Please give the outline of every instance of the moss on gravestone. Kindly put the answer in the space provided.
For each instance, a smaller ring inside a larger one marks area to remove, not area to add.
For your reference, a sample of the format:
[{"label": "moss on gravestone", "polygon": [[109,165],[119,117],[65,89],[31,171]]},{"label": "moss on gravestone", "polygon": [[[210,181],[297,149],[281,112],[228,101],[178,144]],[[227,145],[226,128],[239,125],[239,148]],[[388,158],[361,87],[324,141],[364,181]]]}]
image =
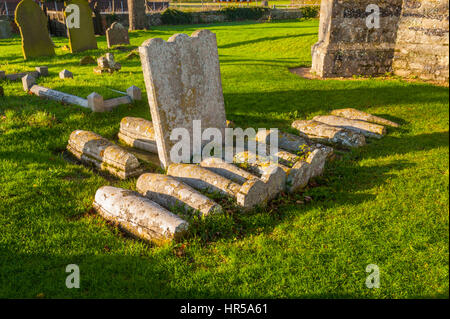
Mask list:
[{"label": "moss on gravestone", "polygon": [[[79,28],[68,28],[69,37],[69,41],[70,49],[72,53],[81,52],[86,50],[97,49],[97,44],[95,36],[92,16],[92,12],[87,1],[88,0],[72,0],[65,2],[66,7],[72,4],[79,6],[80,22]],[[67,13],[65,13],[66,19],[67,17]]]}]

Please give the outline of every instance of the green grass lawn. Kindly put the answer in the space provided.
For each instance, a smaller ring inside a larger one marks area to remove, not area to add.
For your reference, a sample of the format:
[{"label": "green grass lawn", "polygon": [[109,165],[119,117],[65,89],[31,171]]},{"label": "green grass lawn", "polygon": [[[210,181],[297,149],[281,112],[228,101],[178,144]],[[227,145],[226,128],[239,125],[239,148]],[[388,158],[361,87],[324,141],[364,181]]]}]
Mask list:
[{"label": "green grass lawn", "polygon": [[[86,109],[43,100],[25,93],[20,82],[2,84],[6,94],[0,101],[0,297],[53,298],[89,297],[188,298],[238,297],[297,298],[385,298],[448,297],[449,271],[449,188],[449,88],[397,79],[306,80],[290,73],[287,68],[311,65],[310,46],[317,41],[318,20],[273,23],[239,23],[210,25],[154,27],[149,32],[131,32],[131,43],[135,46],[152,37],[166,38],[179,31],[190,34],[196,29],[207,28],[217,34],[227,118],[242,127],[277,127],[288,130],[293,119],[308,119],[336,108],[352,107],[400,122],[401,128],[391,129],[384,139],[371,141],[365,148],[337,154],[338,158],[327,166],[325,174],[303,192],[278,199],[266,208],[246,213],[237,212],[193,222],[191,236],[180,243],[158,247],[125,235],[93,212],[91,206],[96,190],[104,184],[134,189],[136,179],[120,181],[66,160],[63,155],[70,133],[76,129],[92,130],[115,141],[120,121],[124,116],[150,117],[147,98],[132,106],[124,105],[109,113],[93,113]],[[99,37],[99,50],[74,55],[57,48],[57,57],[23,62],[19,38],[0,40],[0,68],[9,72],[33,70],[37,65],[49,65],[50,77],[37,79],[39,84],[83,97],[94,91],[108,98],[118,96],[107,88],[123,91],[131,85],[145,88],[139,59],[124,61],[126,53],[114,52],[123,67],[121,72],[112,75],[94,76],[91,66],[78,66],[79,59],[86,55],[99,56],[107,51],[105,37]],[[65,268],[68,264],[78,264],[81,272],[81,289],[67,289]],[[380,289],[368,289],[365,284],[367,264],[376,264],[380,267],[381,285]],[[74,80],[60,80],[57,75],[64,67],[74,73]],[[54,41],[60,47],[67,43],[67,39],[58,38]],[[312,201],[301,204],[305,196],[310,196]]]}]

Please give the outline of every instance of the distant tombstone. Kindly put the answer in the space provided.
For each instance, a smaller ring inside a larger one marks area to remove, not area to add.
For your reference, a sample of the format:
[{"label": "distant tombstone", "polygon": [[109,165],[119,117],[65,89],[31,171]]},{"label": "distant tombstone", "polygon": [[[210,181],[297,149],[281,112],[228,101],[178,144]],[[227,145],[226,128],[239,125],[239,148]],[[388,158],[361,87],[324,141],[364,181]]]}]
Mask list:
[{"label": "distant tombstone", "polygon": [[[223,95],[216,37],[210,30],[201,30],[193,33],[191,37],[185,34],[177,34],[171,37],[167,42],[158,38],[148,40],[139,48],[144,76],[152,118],[154,125],[159,157],[163,168],[171,164],[170,155],[171,149],[177,142],[170,139],[173,130],[177,128],[185,128],[192,138],[194,129],[194,121],[201,120],[201,128],[218,128],[224,137],[226,121]],[[199,150],[192,150],[192,154],[197,155]],[[204,144],[208,142],[203,140]]]},{"label": "distant tombstone", "polygon": [[50,56],[55,55],[54,46],[50,38],[47,27],[47,20],[43,12],[38,5],[32,0],[22,0],[17,6],[15,14],[15,21],[19,27],[22,39],[22,47],[24,58],[27,59],[45,56]]},{"label": "distant tombstone", "polygon": [[[72,53],[81,52],[86,50],[97,49],[97,44],[94,32],[94,28],[91,9],[87,0],[71,0],[67,2],[67,5],[77,5],[79,8],[79,25],[73,26],[68,26],[68,30],[69,38],[70,49]],[[68,22],[67,19],[70,14],[71,13],[65,12],[66,22]]]},{"label": "distant tombstone", "polygon": [[9,21],[1,20],[0,21],[0,39],[4,39],[11,38],[12,36],[12,31],[11,26]]},{"label": "distant tombstone", "polygon": [[115,45],[126,44],[130,44],[128,32],[127,28],[126,28],[121,24],[117,22],[115,22],[107,29],[106,34],[108,48],[110,48]]}]

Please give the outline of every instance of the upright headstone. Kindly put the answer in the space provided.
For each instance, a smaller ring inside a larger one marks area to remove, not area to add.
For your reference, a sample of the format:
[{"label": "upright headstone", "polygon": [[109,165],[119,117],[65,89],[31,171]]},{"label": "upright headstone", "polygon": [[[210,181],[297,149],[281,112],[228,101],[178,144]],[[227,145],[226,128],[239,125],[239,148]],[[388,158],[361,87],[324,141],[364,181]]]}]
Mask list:
[{"label": "upright headstone", "polygon": [[9,21],[1,20],[0,21],[0,39],[4,39],[11,38],[12,36],[12,31],[11,26]]},{"label": "upright headstone", "polygon": [[[94,28],[91,9],[87,0],[71,0],[67,2],[67,5],[76,5],[79,7],[80,23],[78,28],[74,27],[68,27],[70,49],[72,53],[81,52],[86,50],[97,49],[97,44],[94,32]],[[66,17],[67,19],[67,13],[65,13]]]},{"label": "upright headstone", "polygon": [[185,34],[177,34],[171,37],[167,42],[158,38],[149,39],[139,48],[152,119],[154,125],[159,157],[163,167],[167,168],[171,162],[170,155],[171,148],[177,141],[170,141],[171,132],[176,128],[185,128],[189,132],[192,142],[193,130],[193,121],[200,120],[202,128],[217,128],[222,130],[222,137],[226,126],[226,120],[216,38],[215,34],[207,30],[200,30],[193,33],[191,37]]},{"label": "upright headstone", "polygon": [[115,45],[124,44],[130,44],[128,32],[128,29],[126,28],[121,24],[117,22],[115,22],[107,29],[106,34],[108,48],[110,48]]},{"label": "upright headstone", "polygon": [[54,46],[50,38],[47,27],[47,19],[45,15],[38,5],[32,0],[22,0],[18,5],[15,12],[15,21],[19,27],[22,39],[22,47],[24,58],[27,59],[45,56],[50,56],[55,55]]}]

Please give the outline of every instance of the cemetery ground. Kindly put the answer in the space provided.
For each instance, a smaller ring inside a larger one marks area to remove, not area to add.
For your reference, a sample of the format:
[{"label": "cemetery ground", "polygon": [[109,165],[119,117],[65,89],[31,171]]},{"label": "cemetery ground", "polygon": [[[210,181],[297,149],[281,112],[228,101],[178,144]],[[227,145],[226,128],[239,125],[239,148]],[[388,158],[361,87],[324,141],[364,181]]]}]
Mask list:
[{"label": "cemetery ground", "polygon": [[[276,127],[288,130],[292,121],[325,114],[334,109],[352,107],[401,123],[401,128],[388,128],[389,135],[380,140],[371,140],[367,146],[349,151],[338,151],[335,160],[328,163],[323,177],[318,178],[303,192],[279,197],[266,207],[244,213],[229,207],[226,214],[192,221],[190,235],[181,242],[159,246],[132,238],[108,223],[93,211],[92,203],[96,190],[106,184],[135,190],[136,179],[120,180],[67,160],[64,152],[70,133],[76,129],[90,130],[116,142],[120,119],[126,116],[150,118],[147,97],[131,105],[123,105],[109,113],[94,113],[87,109],[38,98],[23,91],[21,82],[4,82],[5,96],[0,101],[0,297],[53,298],[89,297],[162,298],[214,298],[227,297],[250,298],[439,298],[448,297],[449,200],[449,94],[447,87],[403,80],[393,77],[340,80],[307,80],[289,72],[288,68],[311,65],[310,48],[317,40],[318,20],[263,23],[246,22],[210,25],[154,27],[150,31],[130,33],[131,46],[139,46],[144,40],[154,37],[169,38],[172,34],[206,28],[217,34],[227,118],[234,121],[238,127]],[[98,38],[99,49],[73,55],[60,48],[68,42],[65,38],[55,38],[57,57],[24,62],[21,54],[20,37],[0,41],[0,65],[8,73],[31,70],[36,66],[47,65],[51,76],[38,79],[38,84],[85,98],[94,91],[107,98],[117,97],[107,88],[123,91],[132,85],[145,89],[139,58],[125,60],[128,53],[112,49],[123,70],[113,74],[94,75],[93,65],[79,66],[79,60],[88,54],[96,58],[108,52],[105,37]],[[66,289],[67,264],[77,264],[80,268],[81,288]],[[380,289],[368,289],[365,284],[368,264],[376,264],[380,270]],[[66,68],[74,74],[74,79],[60,80],[57,73]]]}]

